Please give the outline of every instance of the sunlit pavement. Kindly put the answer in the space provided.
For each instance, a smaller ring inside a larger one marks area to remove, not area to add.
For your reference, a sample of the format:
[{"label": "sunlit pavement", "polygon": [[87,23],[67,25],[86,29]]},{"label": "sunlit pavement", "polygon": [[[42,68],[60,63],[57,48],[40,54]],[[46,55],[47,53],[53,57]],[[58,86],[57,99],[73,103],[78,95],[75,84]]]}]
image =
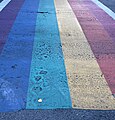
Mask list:
[{"label": "sunlit pavement", "polygon": [[[14,119],[29,119],[27,120],[35,119],[68,120],[105,120],[115,120],[115,46],[115,13],[114,0],[110,2],[101,0],[41,0],[0,0],[0,27],[1,25],[0,34],[0,112],[7,112],[5,113],[0,113],[0,120]],[[6,113],[11,112],[13,113]]]}]

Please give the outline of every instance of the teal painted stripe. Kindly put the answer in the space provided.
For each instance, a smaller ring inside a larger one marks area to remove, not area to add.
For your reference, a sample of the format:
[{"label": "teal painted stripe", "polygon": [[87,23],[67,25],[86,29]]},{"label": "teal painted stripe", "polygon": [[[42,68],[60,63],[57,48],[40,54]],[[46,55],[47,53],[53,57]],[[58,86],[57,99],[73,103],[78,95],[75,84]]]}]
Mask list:
[{"label": "teal painted stripe", "polygon": [[[65,68],[64,61],[61,44],[60,38],[57,21],[54,4],[54,0],[41,0],[40,2],[36,26],[36,33],[34,42],[34,46],[32,59],[30,75],[29,83],[28,96],[26,109],[46,109],[65,108],[70,108],[72,107],[69,90],[68,85]],[[38,102],[38,99],[42,99],[42,102]]]}]

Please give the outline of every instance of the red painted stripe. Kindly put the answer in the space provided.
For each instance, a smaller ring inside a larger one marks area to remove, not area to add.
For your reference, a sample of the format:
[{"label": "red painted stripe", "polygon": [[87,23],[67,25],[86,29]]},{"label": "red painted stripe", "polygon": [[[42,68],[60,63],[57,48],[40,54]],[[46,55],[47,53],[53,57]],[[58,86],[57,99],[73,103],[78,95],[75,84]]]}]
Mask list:
[{"label": "red painted stripe", "polygon": [[[90,45],[93,52],[96,58],[102,72],[105,77],[111,90],[114,95],[115,93],[115,43],[111,38],[100,22],[92,13],[86,6],[82,1],[74,0],[69,0],[69,2],[78,20],[79,21],[84,32]],[[91,3],[90,5],[92,5]],[[93,7],[92,9],[94,9]],[[100,14],[99,12],[98,14]]]},{"label": "red painted stripe", "polygon": [[19,1],[12,0],[0,13],[0,54],[2,50],[6,41],[8,34],[9,33],[11,28],[13,24],[20,9],[20,8],[24,2],[26,0],[17,0]]}]

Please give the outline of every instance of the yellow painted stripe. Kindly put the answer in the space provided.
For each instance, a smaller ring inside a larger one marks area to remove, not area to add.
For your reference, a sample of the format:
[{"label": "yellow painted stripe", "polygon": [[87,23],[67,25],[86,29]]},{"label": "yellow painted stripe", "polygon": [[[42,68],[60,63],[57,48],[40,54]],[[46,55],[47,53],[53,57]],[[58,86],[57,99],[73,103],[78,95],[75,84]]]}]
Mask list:
[{"label": "yellow painted stripe", "polygon": [[69,82],[70,91],[72,100],[72,104],[74,108],[91,109],[115,109],[115,99],[111,94],[111,92],[101,71],[93,53],[87,40],[82,30],[80,25],[67,1],[68,0],[55,0],[55,4],[57,15],[58,22],[61,38],[61,39],[63,50],[65,61],[66,69]]}]

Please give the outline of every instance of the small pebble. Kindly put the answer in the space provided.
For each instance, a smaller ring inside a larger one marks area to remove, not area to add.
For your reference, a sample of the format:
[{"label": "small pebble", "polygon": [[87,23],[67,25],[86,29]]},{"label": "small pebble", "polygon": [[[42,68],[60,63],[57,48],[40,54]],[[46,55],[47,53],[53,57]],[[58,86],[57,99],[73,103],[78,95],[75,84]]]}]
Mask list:
[{"label": "small pebble", "polygon": [[42,101],[42,99],[38,99],[38,102],[41,103]]}]

